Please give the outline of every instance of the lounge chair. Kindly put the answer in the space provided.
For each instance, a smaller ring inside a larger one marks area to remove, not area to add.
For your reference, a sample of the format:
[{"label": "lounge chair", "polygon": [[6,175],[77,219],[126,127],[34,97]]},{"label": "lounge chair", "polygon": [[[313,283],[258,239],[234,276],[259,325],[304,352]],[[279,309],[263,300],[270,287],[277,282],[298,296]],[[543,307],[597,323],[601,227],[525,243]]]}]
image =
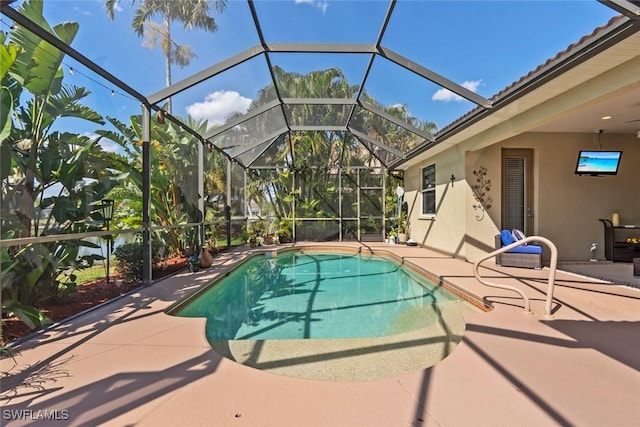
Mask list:
[{"label": "lounge chair", "polygon": [[[541,253],[542,255],[542,246],[529,245],[520,246],[503,253],[496,255],[496,265],[507,267],[517,267],[538,269],[542,269]],[[501,234],[495,235],[495,250],[512,243],[516,240],[513,235],[509,230],[502,230]],[[508,238],[507,234],[511,235],[511,239]]]}]

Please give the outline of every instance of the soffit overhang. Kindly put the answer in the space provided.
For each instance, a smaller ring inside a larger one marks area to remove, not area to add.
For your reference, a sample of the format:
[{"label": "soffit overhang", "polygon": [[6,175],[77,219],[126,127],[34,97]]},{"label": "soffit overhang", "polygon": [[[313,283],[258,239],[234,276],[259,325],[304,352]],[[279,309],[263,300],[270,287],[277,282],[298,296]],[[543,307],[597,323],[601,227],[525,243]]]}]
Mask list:
[{"label": "soffit overhang", "polygon": [[[444,135],[437,134],[435,143],[421,147],[422,151],[414,154],[409,153],[408,158],[391,166],[403,169],[419,164],[445,150],[463,143],[467,150],[477,150],[523,133],[534,130],[561,117],[569,112],[611,96],[615,96],[626,90],[637,91],[640,84],[640,33],[637,21],[625,21],[631,24],[628,28],[630,34],[588,59],[566,70],[532,90],[511,100],[480,119],[473,121],[473,112],[452,125],[451,130],[444,129]],[[531,78],[534,82],[537,76],[532,74]],[[466,119],[470,123],[465,126]],[[594,130],[598,126],[594,123]],[[448,130],[451,134],[445,135]]]}]

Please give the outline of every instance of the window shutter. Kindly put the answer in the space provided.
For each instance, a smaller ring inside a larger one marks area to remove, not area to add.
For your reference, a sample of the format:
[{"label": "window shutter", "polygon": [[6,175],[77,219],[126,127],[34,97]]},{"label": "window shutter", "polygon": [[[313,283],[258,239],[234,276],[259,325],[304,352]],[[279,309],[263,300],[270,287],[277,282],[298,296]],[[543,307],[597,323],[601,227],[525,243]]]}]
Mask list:
[{"label": "window shutter", "polygon": [[525,170],[525,159],[520,157],[505,158],[503,166],[504,192],[505,201],[504,208],[504,213],[502,229],[515,229],[524,230],[525,228]]}]

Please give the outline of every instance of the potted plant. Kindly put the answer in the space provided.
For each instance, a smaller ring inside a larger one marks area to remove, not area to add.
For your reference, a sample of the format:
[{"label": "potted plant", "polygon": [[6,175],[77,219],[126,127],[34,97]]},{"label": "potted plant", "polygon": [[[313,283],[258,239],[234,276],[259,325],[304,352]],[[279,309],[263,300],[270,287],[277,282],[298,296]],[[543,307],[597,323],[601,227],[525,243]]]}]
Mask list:
[{"label": "potted plant", "polygon": [[280,243],[292,243],[292,238],[291,221],[287,219],[281,219],[278,224],[278,229],[275,234],[277,235]]},{"label": "potted plant", "polygon": [[265,230],[264,220],[260,219],[255,221],[249,225],[248,230],[249,237],[248,240],[250,247],[255,248],[253,247],[261,246],[264,241],[263,235]]},{"label": "potted plant", "polygon": [[395,244],[397,236],[397,232],[395,229],[391,229],[387,234],[387,240],[386,240],[388,243]]},{"label": "potted plant", "polygon": [[246,226],[242,226],[241,241],[243,242],[250,243],[251,235],[248,230]]}]

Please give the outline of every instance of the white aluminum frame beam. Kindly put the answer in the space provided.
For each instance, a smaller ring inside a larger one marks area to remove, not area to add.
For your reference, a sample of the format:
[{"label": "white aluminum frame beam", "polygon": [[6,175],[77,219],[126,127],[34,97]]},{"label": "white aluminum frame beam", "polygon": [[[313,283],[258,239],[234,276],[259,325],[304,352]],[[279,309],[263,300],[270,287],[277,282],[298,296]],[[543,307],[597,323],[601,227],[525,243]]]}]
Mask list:
[{"label": "white aluminum frame beam", "polygon": [[271,53],[322,53],[345,54],[372,54],[377,52],[376,46],[372,44],[360,44],[338,43],[265,43],[266,50]]},{"label": "white aluminum frame beam", "polygon": [[321,131],[319,132],[328,131],[332,131],[337,132],[344,131],[348,131],[347,127],[343,125],[305,125],[301,126],[290,126],[290,131]]},{"label": "white aluminum frame beam", "polygon": [[402,127],[407,130],[421,137],[426,140],[433,142],[434,140],[432,135],[387,112],[384,111],[372,104],[365,101],[360,101],[359,106],[365,110],[377,115],[387,120],[392,122],[397,125]]},{"label": "white aluminum frame beam", "polygon": [[285,105],[357,105],[358,101],[354,98],[283,98],[282,100]]},{"label": "white aluminum frame beam", "polygon": [[205,134],[204,139],[208,140],[217,136],[232,128],[241,124],[269,110],[279,106],[281,103],[276,99],[257,108],[222,125],[218,127],[214,128],[209,132]]},{"label": "white aluminum frame beam", "polygon": [[397,53],[390,49],[381,46],[379,50],[379,55],[396,64],[451,91],[484,108],[491,108],[492,104],[485,98],[433,71]]},{"label": "white aluminum frame beam", "polygon": [[263,47],[258,45],[248,49],[227,59],[196,73],[157,92],[147,97],[153,103],[158,103],[196,85],[225,71],[251,59],[265,52]]},{"label": "white aluminum frame beam", "polygon": [[347,130],[356,137],[363,140],[384,150],[400,158],[404,158],[405,154],[383,143],[377,141],[365,134],[350,127],[347,127]]}]

